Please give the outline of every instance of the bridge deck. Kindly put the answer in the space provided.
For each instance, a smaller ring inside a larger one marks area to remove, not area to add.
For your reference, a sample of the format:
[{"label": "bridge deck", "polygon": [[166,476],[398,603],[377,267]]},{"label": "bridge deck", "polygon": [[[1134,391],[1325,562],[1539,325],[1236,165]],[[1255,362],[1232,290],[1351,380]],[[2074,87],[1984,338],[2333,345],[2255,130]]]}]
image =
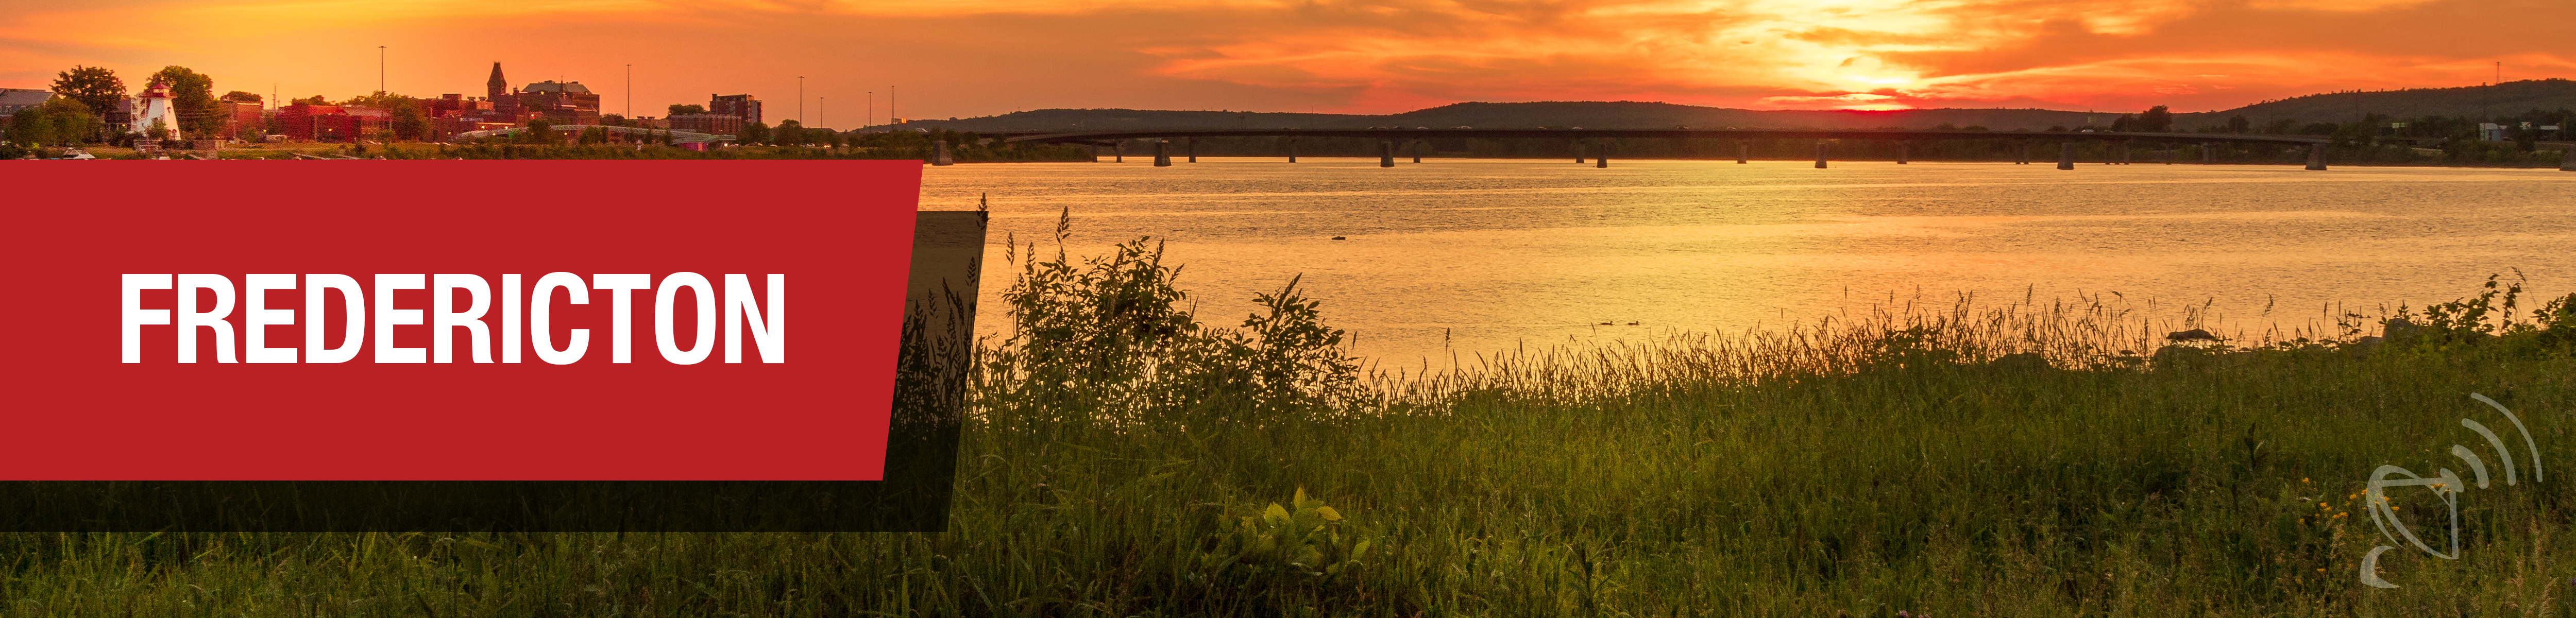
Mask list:
[{"label": "bridge deck", "polygon": [[2047,141],[2090,140],[2139,140],[2157,142],[2213,142],[2311,144],[2330,143],[2330,138],[2311,136],[2186,133],[2098,132],[2058,132],[1933,130],[1684,129],[1468,129],[1382,128],[1378,129],[1224,129],[1073,132],[1026,135],[1006,138],[1010,142],[1095,142],[1126,139],[1217,137],[1347,137],[1392,139],[1475,138],[1554,138],[1558,139],[1647,138],[1826,139],[1917,140],[1988,139]]}]

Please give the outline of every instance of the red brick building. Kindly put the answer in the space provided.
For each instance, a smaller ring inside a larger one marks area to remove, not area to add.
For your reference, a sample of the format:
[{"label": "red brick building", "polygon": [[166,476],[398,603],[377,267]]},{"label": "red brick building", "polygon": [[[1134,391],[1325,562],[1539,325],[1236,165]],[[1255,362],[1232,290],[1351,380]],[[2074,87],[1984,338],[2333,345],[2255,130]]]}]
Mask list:
[{"label": "red brick building", "polygon": [[467,97],[461,94],[445,94],[441,98],[424,101],[424,113],[429,116],[441,140],[462,132],[521,126],[534,119],[543,119],[554,125],[596,124],[600,122],[601,96],[579,83],[547,81],[530,84],[523,88],[511,88],[499,63],[495,61],[486,82],[487,90],[485,97]]},{"label": "red brick building", "polygon": [[[485,97],[472,97],[451,93],[440,98],[423,101],[423,112],[431,121],[433,134],[430,141],[443,141],[463,132],[513,127],[523,120],[514,112],[502,110],[505,103]],[[509,107],[516,109],[516,105],[512,102]]]},{"label": "red brick building", "polygon": [[746,94],[736,95],[711,95],[711,100],[708,107],[709,113],[731,115],[740,118],[743,126],[763,122],[762,103],[751,95]]},{"label": "red brick building", "polygon": [[433,119],[454,116],[500,115],[497,104],[487,98],[477,97],[467,97],[461,94],[444,94],[441,98],[422,101],[425,114]]},{"label": "red brick building", "polygon": [[549,80],[528,85],[516,93],[517,101],[529,119],[542,118],[553,124],[560,125],[574,124],[593,125],[599,123],[601,96],[592,92],[578,82],[557,82]]},{"label": "red brick building", "polygon": [[353,142],[377,138],[389,128],[390,114],[381,109],[359,106],[314,105],[307,103],[298,103],[279,110],[277,114],[282,134],[297,140],[323,142]]},{"label": "red brick building", "polygon": [[267,111],[262,103],[248,102],[220,101],[218,106],[227,121],[219,139],[234,139],[257,141],[264,136],[267,126]]}]

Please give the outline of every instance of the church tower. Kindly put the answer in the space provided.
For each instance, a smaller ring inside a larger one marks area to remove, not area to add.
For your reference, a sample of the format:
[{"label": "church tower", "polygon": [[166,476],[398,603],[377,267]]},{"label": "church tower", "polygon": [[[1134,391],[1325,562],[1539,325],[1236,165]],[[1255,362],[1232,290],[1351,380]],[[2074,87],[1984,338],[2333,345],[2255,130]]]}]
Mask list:
[{"label": "church tower", "polygon": [[502,101],[510,94],[508,83],[504,77],[500,63],[496,61],[493,65],[487,84],[488,100],[496,102]]},{"label": "church tower", "polygon": [[486,100],[491,102],[494,110],[514,123],[525,121],[526,115],[520,98],[503,75],[501,64],[495,61],[487,84],[487,95]]}]

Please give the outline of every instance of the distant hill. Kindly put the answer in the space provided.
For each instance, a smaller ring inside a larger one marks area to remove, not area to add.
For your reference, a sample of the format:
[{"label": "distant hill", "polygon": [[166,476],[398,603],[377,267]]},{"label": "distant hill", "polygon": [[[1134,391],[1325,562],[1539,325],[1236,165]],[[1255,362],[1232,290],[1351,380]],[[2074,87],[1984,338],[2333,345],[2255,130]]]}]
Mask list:
[{"label": "distant hill", "polygon": [[2224,124],[2228,118],[2241,114],[2258,126],[2283,118],[2304,122],[2350,122],[2362,114],[2378,114],[2405,119],[2433,116],[2476,117],[2519,114],[2531,110],[2576,109],[2576,81],[2561,79],[2512,81],[2490,86],[2369,91],[2350,91],[2307,95],[2215,112],[2177,114],[2176,126],[2185,129]]},{"label": "distant hill", "polygon": [[1944,109],[1884,111],[1825,110],[1753,110],[1625,101],[1601,102],[1461,103],[1389,115],[1105,109],[1047,109],[956,120],[916,120],[904,127],[983,132],[1028,131],[1109,131],[1113,130],[1419,127],[1529,128],[1550,127],[1623,128],[1669,128],[1680,126],[1699,128],[1812,128],[1931,127],[1946,123],[1959,127],[1986,126],[2000,131],[2024,127],[2039,131],[2053,125],[2107,125],[2118,113],[2060,111],[2032,109]]},{"label": "distant hill", "polygon": [[[1985,126],[1997,131],[2042,130],[2052,126],[2106,126],[2127,110],[2086,112],[2034,109],[1978,109],[1946,108],[1885,111],[1823,110],[1757,110],[1621,101],[1599,102],[1460,103],[1389,115],[1108,109],[1044,109],[993,116],[947,120],[920,120],[901,126],[980,132],[1044,131],[1053,132],[1180,129],[1365,128],[1370,127],[1497,128],[1578,127],[1605,129],[1691,128],[1807,128],[1847,129],[1889,127],[1932,128],[1946,123],[1955,127]],[[2222,124],[2240,113],[2257,126],[2285,118],[2306,122],[2345,122],[2356,118],[2356,100],[2361,112],[2408,118],[2431,115],[2468,116],[2515,114],[2532,109],[2576,108],[2576,81],[2553,79],[2509,82],[2493,86],[2313,94],[2222,111],[2175,114],[2178,131]]]},{"label": "distant hill", "polygon": [[1984,126],[2002,131],[2017,128],[2044,129],[2052,125],[2080,126],[2090,122],[2107,125],[2117,114],[2028,109],[1940,109],[1881,111],[1829,110],[1753,110],[1635,102],[1540,102],[1532,103],[1462,103],[1380,117],[1396,126],[1527,128],[1543,126],[1603,128],[1668,128],[1682,126],[1698,128],[1845,128],[1903,127],[1928,128],[1947,123],[1957,127]]}]

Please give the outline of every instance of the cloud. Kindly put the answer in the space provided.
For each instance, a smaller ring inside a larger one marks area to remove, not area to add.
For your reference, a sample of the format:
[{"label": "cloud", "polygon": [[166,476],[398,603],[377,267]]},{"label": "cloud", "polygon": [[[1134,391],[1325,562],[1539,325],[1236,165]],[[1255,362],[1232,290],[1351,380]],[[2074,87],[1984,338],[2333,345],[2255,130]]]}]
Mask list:
[{"label": "cloud", "polygon": [[1463,0],[962,1],[925,3],[816,0],[15,0],[0,21],[0,87],[36,87],[72,63],[145,71],[181,63],[236,82],[272,82],[287,90],[343,96],[374,88],[376,44],[394,48],[387,78],[399,91],[473,91],[491,60],[506,61],[520,75],[604,81],[637,64],[639,99],[693,101],[712,89],[788,99],[802,74],[810,97],[862,109],[875,84],[902,85],[912,112],[963,116],[1042,106],[1260,109],[1389,112],[1465,100],[1650,100],[1752,108],[2034,107],[2211,109],[2321,90],[2465,85],[2491,80],[2492,61],[2506,61],[2506,79],[2571,75],[2576,65],[2553,24],[2576,23],[2576,2],[2529,0]]}]

